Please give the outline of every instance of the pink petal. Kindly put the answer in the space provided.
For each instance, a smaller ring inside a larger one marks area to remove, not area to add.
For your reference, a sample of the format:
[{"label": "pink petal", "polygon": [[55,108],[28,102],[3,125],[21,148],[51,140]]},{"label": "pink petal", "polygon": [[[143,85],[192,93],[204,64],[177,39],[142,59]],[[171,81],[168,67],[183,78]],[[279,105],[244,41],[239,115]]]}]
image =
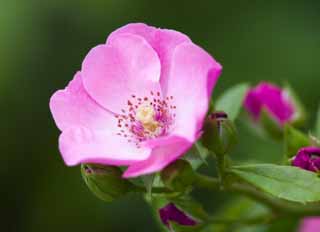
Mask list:
[{"label": "pink petal", "polygon": [[119,35],[124,34],[131,34],[138,35],[142,37],[150,44],[152,44],[155,39],[155,35],[157,30],[157,28],[150,26],[147,25],[143,23],[130,23],[116,30],[110,34],[107,40],[107,44]]},{"label": "pink petal", "polygon": [[131,177],[135,177],[148,174],[161,170],[166,166],[184,154],[193,144],[181,137],[175,136],[168,136],[166,137],[162,137],[152,140],[147,141],[144,146],[148,147],[153,148],[152,152],[148,159],[131,165],[126,171],[123,176],[123,177],[127,178]]},{"label": "pink petal", "polygon": [[174,133],[189,139],[189,141],[193,142],[197,136],[202,127],[204,119],[208,109],[208,106],[213,88],[222,70],[222,66],[218,63],[207,53],[199,47],[191,43],[185,43],[180,45],[175,49],[173,57],[173,62],[169,80],[168,83],[168,96],[172,96],[174,97],[173,101],[176,106],[176,113]]},{"label": "pink petal", "polygon": [[169,74],[171,68],[171,64],[173,52],[176,46],[184,42],[191,42],[189,37],[177,31],[173,30],[164,29],[160,29],[141,23],[132,23],[120,28],[111,34],[108,39],[107,44],[113,39],[119,35],[125,33],[129,33],[141,36],[148,42],[157,53],[159,57],[161,64],[161,78],[160,80],[163,93],[166,93],[167,89]]},{"label": "pink petal", "polygon": [[93,100],[87,93],[83,87],[81,73],[77,72],[72,80],[64,90],[59,90],[53,94],[50,100],[50,109],[52,113],[54,119],[59,129],[62,131],[72,126],[85,126],[89,128],[95,129],[99,129],[108,128],[108,130],[116,130],[117,122],[115,118],[111,113],[104,109]]},{"label": "pink petal", "polygon": [[150,148],[138,148],[134,143],[130,143],[124,138],[105,131],[94,130],[84,127],[72,127],[62,132],[60,136],[59,141],[59,145],[60,151],[66,164],[70,166],[76,165],[82,163],[94,163],[114,165],[128,165],[148,158],[150,154]]},{"label": "pink petal", "polygon": [[306,217],[302,222],[300,226],[299,232],[315,232],[320,231],[320,217]]},{"label": "pink petal", "polygon": [[149,96],[151,91],[156,92],[161,92],[159,83],[160,75],[160,64],[158,56],[149,44],[142,37],[131,34],[122,34],[109,41],[107,45],[100,45],[92,49],[85,58],[82,65],[82,70],[84,86],[90,96],[103,106],[115,113],[121,113],[121,110],[125,108],[129,99],[134,95],[142,97]]}]

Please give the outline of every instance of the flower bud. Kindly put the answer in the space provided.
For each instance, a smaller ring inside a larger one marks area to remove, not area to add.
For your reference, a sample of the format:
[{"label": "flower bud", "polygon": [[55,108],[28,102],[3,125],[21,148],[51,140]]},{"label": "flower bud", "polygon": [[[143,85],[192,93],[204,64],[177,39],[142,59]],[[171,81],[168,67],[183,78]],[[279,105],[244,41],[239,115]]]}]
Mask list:
[{"label": "flower bud", "polygon": [[110,202],[117,198],[121,197],[130,191],[130,189],[134,187],[127,179],[122,179],[122,171],[117,167],[111,166],[107,166],[95,164],[82,164],[81,168],[81,172],[84,180],[90,190],[99,198],[107,202]]},{"label": "flower bud", "polygon": [[[244,102],[244,106],[250,115],[255,121],[263,123],[263,117],[267,116],[269,120],[266,122],[274,122],[280,130],[284,124],[289,123],[302,123],[305,117],[305,113],[302,105],[296,95],[290,87],[283,88],[283,89],[275,85],[266,82],[262,82],[255,87],[249,90],[246,97]],[[266,125],[265,128],[267,128],[271,125]]]},{"label": "flower bud", "polygon": [[161,218],[162,223],[168,227],[170,229],[172,229],[170,223],[171,222],[177,223],[177,224],[185,226],[194,226],[198,224],[198,222],[190,216],[188,215],[183,211],[177,208],[175,204],[171,203],[169,203],[164,207],[159,210],[160,220]]},{"label": "flower bud", "polygon": [[304,147],[299,150],[297,154],[293,159],[292,161],[292,165],[300,168],[303,169],[314,172],[319,172],[320,170],[320,148],[318,147]]},{"label": "flower bud", "polygon": [[215,112],[210,114],[206,120],[204,126],[204,132],[202,137],[203,145],[209,150],[213,152],[217,155],[223,155],[229,152],[236,145],[237,141],[237,132],[233,122],[229,120],[226,113],[222,112]]},{"label": "flower bud", "polygon": [[166,187],[175,191],[182,192],[192,185],[195,179],[195,174],[191,166],[188,161],[182,160],[178,160],[173,163],[172,163],[164,169],[162,170],[161,174],[161,178]]}]

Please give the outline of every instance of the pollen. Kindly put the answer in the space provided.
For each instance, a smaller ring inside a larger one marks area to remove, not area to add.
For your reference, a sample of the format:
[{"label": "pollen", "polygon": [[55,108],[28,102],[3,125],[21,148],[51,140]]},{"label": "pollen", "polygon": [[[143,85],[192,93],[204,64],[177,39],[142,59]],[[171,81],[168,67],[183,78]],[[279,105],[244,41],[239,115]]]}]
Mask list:
[{"label": "pollen", "polygon": [[118,135],[125,138],[130,142],[134,143],[139,147],[140,142],[161,136],[164,136],[170,132],[173,123],[175,118],[175,112],[176,106],[172,103],[173,97],[168,95],[166,98],[162,99],[159,91],[155,93],[151,91],[149,96],[139,96],[132,94],[130,99],[127,100],[127,105],[121,110],[122,114],[116,115],[115,116],[117,120],[119,131]]},{"label": "pollen", "polygon": [[149,105],[141,105],[137,110],[136,115],[136,119],[142,123],[143,124],[147,124],[154,123],[155,111],[153,107]]}]

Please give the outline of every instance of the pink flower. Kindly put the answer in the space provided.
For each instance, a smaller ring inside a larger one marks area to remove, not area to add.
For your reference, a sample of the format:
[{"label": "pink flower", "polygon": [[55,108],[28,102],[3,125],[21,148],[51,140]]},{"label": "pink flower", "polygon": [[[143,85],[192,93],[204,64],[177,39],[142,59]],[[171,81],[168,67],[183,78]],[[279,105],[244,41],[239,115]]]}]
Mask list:
[{"label": "pink flower", "polygon": [[244,105],[247,110],[252,116],[255,120],[259,120],[261,113],[263,109],[267,111],[272,118],[281,125],[294,119],[295,114],[296,110],[292,101],[286,92],[280,88],[270,83],[263,82],[253,88],[249,91],[246,97]]},{"label": "pink flower", "polygon": [[300,225],[300,227],[299,232],[316,232],[320,231],[320,217],[307,217],[309,218],[305,218]]},{"label": "pink flower", "polygon": [[62,132],[59,139],[59,148],[65,163],[70,166],[82,163],[96,163],[121,166],[125,165],[129,166],[123,177],[133,177],[158,171],[181,156],[186,150],[190,148],[199,136],[208,107],[210,96],[222,68],[209,54],[195,44],[185,35],[173,30],[159,29],[139,23],[127,25],[115,31],[108,37],[107,42],[92,48],[83,61],[81,71],[77,72],[74,78],[64,90],[59,90],[51,97],[50,108],[57,126]]}]

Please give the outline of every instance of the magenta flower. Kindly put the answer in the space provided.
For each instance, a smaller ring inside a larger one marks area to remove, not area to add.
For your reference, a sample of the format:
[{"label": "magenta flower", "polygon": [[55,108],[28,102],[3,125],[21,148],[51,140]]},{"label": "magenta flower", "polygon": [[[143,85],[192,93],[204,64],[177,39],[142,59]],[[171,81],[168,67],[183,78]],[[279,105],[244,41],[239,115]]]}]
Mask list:
[{"label": "magenta flower", "polygon": [[305,218],[300,225],[299,232],[316,232],[320,231],[320,217],[307,217],[309,218]]},{"label": "magenta flower", "polygon": [[197,225],[197,221],[196,221],[191,217],[189,216],[184,212],[176,207],[173,203],[169,203],[164,207],[159,210],[159,212],[160,218],[163,224],[170,228],[170,223],[171,221],[176,223],[180,225],[187,226],[193,226]]},{"label": "magenta flower", "polygon": [[305,147],[300,149],[295,157],[293,158],[292,165],[295,166],[299,167],[306,170],[314,172],[318,172],[320,169],[320,148],[318,147]]},{"label": "magenta flower", "polygon": [[196,45],[185,35],[176,31],[151,27],[140,23],[127,25],[115,31],[108,37],[107,42],[92,48],[83,61],[81,71],[77,72],[74,78],[64,90],[59,90],[51,97],[50,108],[57,126],[62,132],[59,139],[59,148],[65,163],[70,166],[82,163],[96,163],[114,165],[129,165],[123,177],[133,177],[158,171],[181,156],[197,139],[201,130],[204,118],[208,109],[209,98],[222,69],[221,65],[202,49]]},{"label": "magenta flower", "polygon": [[269,115],[277,122],[281,125],[294,119],[296,110],[293,103],[292,99],[290,99],[288,95],[285,91],[278,87],[272,84],[266,82],[262,82],[254,88],[250,89],[245,99],[244,105],[247,110],[250,114],[255,120],[259,120],[262,110],[266,110]]}]

